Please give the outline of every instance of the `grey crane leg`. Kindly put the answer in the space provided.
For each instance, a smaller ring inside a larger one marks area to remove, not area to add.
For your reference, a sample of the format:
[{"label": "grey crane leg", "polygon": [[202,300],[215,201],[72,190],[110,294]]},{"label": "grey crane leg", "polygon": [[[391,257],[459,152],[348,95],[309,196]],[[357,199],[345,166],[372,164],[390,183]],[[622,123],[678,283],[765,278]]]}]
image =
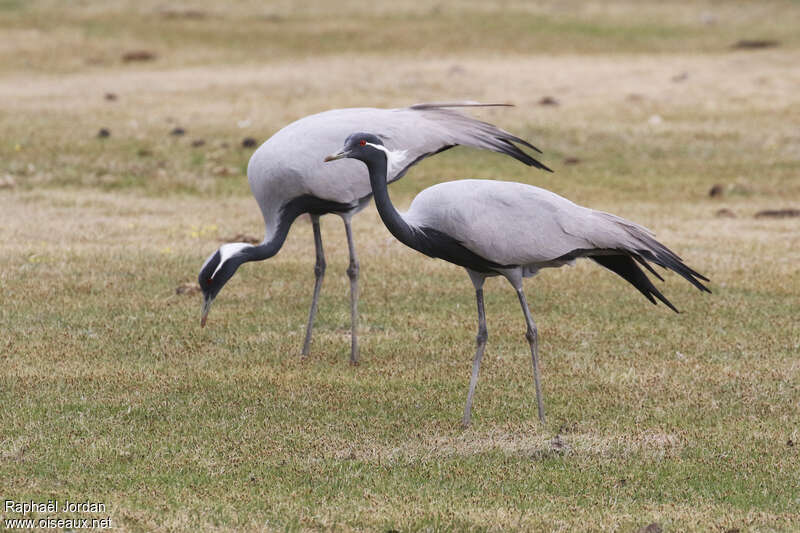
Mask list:
[{"label": "grey crane leg", "polygon": [[316,251],[316,261],[314,270],[315,276],[315,285],[307,325],[305,338],[302,351],[303,358],[309,354],[313,325],[317,309],[319,295],[326,267],[319,220],[319,216],[315,215],[311,215],[312,224]]},{"label": "grey crane leg", "polygon": [[464,428],[469,427],[471,420],[471,410],[474,392],[477,383],[480,365],[488,337],[485,318],[483,291],[482,287],[486,277],[468,270],[471,279],[475,287],[478,315],[478,333],[476,339],[476,349],[468,394],[462,424]]},{"label": "grey crane leg", "polygon": [[360,268],[356,253],[352,235],[350,220],[349,218],[343,218],[349,250],[350,262],[347,270],[347,274],[350,280],[351,312],[351,350],[350,361],[351,365],[358,365],[358,358],[359,354],[358,343],[358,300],[359,294],[358,277]]},{"label": "grey crane leg", "polygon": [[538,359],[538,333],[536,325],[530,313],[526,299],[521,284],[517,287],[515,287],[525,318],[527,325],[526,338],[530,345],[531,352],[537,403],[538,414],[540,422],[544,425],[545,421],[543,402],[540,383]]}]

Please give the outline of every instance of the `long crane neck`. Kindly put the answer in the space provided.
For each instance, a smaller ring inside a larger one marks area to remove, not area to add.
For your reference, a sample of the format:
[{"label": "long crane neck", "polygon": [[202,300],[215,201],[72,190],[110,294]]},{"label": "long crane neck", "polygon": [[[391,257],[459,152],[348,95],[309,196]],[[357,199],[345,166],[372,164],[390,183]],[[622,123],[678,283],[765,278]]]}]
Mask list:
[{"label": "long crane neck", "polygon": [[368,159],[364,160],[368,168],[371,186],[377,210],[384,224],[395,237],[406,245],[416,249],[415,242],[415,233],[413,229],[403,218],[395,208],[389,197],[387,179],[387,169],[388,163],[386,154],[378,151]]},{"label": "long crane neck", "polygon": [[261,244],[247,248],[244,252],[244,262],[265,260],[277,254],[283,245],[288,234],[290,228],[295,219],[304,212],[295,202],[290,202],[283,207],[280,214],[278,223],[276,228],[272,235],[267,237]]},{"label": "long crane neck", "polygon": [[259,261],[267,259],[277,254],[286,238],[286,232],[282,235],[277,233],[268,241],[260,244],[248,249],[245,254],[245,261]]}]

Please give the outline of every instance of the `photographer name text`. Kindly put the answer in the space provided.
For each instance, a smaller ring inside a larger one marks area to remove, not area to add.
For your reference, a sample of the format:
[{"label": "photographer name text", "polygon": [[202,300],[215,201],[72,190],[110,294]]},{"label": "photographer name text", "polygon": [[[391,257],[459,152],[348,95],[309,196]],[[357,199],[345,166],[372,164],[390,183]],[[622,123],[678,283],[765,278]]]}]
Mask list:
[{"label": "photographer name text", "polygon": [[44,502],[31,501],[26,501],[4,500],[4,511],[23,514],[27,514],[31,512],[52,514],[61,512],[76,513],[106,513],[106,506],[104,503],[87,501],[83,502],[75,502],[67,500],[60,502],[57,500],[48,500]]}]

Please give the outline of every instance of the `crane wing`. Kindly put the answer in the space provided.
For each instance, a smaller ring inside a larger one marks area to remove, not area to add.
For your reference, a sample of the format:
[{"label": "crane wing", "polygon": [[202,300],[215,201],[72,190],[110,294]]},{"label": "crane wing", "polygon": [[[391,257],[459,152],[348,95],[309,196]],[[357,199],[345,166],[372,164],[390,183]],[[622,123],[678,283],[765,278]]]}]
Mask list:
[{"label": "crane wing", "polygon": [[491,124],[466,115],[454,109],[468,107],[504,107],[510,104],[487,104],[468,102],[453,103],[419,104],[405,108],[391,110],[391,118],[377,131],[389,148],[407,150],[407,164],[390,176],[390,182],[401,178],[410,167],[424,159],[455,146],[460,145],[489,150],[511,156],[524,164],[552,172],[553,171],[516,145],[520,145],[541,153],[539,149],[528,142]]}]

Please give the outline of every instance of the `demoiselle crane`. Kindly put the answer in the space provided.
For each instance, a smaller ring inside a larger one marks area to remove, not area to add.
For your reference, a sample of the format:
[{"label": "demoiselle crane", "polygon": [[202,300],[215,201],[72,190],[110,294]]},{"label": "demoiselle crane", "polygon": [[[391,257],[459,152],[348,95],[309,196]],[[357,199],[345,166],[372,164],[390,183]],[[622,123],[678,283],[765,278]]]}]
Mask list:
[{"label": "demoiselle crane", "polygon": [[367,205],[372,195],[366,170],[359,162],[344,162],[337,166],[323,165],[323,157],[341,146],[341,140],[354,131],[381,129],[386,147],[403,147],[408,157],[401,165],[390,169],[387,175],[390,181],[400,180],[411,166],[430,156],[460,144],[507,154],[527,165],[546,170],[550,169],[520,149],[514,143],[539,151],[533,145],[495,126],[460,113],[451,108],[503,106],[508,104],[453,103],[449,104],[422,104],[396,109],[361,108],[331,110],[296,120],[276,133],[256,150],[249,161],[247,172],[251,190],[261,209],[266,228],[263,242],[256,246],[245,243],[226,243],[208,257],[200,270],[198,281],[203,293],[201,326],[205,325],[210,306],[222,288],[244,262],[266,260],[280,250],[294,219],[307,212],[311,218],[316,251],[315,282],[302,353],[308,356],[319,294],[326,267],[318,217],[331,213],[339,215],[344,223],[350,259],[347,273],[350,280],[351,302],[351,364],[358,362],[357,313],[359,266],[351,229],[351,218]]},{"label": "demoiselle crane", "polygon": [[391,233],[404,244],[430,257],[440,258],[465,268],[475,288],[478,314],[477,345],[463,419],[464,427],[470,425],[472,400],[488,335],[486,327],[482,286],[487,276],[503,275],[515,289],[527,324],[526,338],[530,346],[539,419],[544,423],[544,410],[538,367],[538,333],[523,292],[522,279],[537,274],[541,268],[561,266],[582,257],[587,257],[619,275],[635,287],[654,304],[656,298],[677,312],[676,308],[656,289],[637,263],[663,281],[647,261],[676,272],[702,291],[711,292],[698,280],[709,280],[685,265],[679,257],[655,239],[646,228],[611,214],[582,207],[550,191],[520,183],[486,180],[463,180],[440,183],[424,190],[417,195],[406,213],[398,213],[388,195],[387,168],[402,166],[409,156],[401,146],[393,150],[386,146],[379,137],[368,133],[354,133],[347,138],[343,149],[325,158],[325,162],[348,158],[357,159],[366,164],[377,209],[382,220]]}]

